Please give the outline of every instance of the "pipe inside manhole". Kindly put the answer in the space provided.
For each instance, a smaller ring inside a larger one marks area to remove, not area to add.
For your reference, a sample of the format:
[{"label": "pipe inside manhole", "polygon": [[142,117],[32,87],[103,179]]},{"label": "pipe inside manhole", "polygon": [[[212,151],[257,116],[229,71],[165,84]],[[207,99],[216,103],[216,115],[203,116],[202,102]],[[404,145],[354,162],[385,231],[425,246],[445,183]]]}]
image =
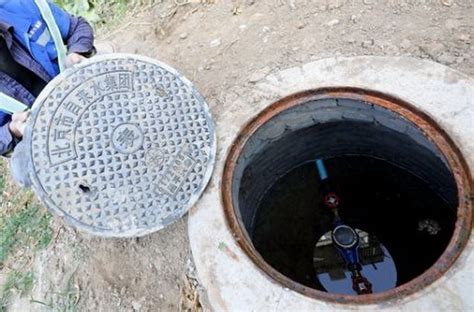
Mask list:
[{"label": "pipe inside manhole", "polygon": [[[409,105],[387,95],[351,88],[319,90],[289,97],[271,106],[248,125],[233,146],[227,161],[224,176],[223,194],[227,217],[241,246],[263,271],[286,286],[317,298],[351,301],[358,294],[373,293],[372,297],[384,298],[414,291],[432,282],[448,269],[466,242],[462,226],[471,222],[463,219],[463,202],[458,199],[464,194],[462,176],[453,174],[453,166],[457,167],[456,172],[462,172],[462,161],[447,137],[420,113],[410,110]],[[355,288],[353,261],[358,265],[357,270],[364,278],[371,291],[365,292]],[[351,234],[358,239],[356,247],[351,247]],[[345,247],[341,249],[336,243],[340,240]],[[354,259],[347,255],[349,248]],[[334,199],[337,209],[331,206]],[[318,164],[323,164],[323,172]]]}]

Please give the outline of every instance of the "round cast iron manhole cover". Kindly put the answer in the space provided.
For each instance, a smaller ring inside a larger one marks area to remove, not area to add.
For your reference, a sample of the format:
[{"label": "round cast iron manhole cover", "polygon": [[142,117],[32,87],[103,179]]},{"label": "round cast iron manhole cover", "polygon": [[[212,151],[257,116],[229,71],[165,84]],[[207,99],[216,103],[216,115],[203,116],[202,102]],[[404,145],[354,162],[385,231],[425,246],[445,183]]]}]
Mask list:
[{"label": "round cast iron manhole cover", "polygon": [[25,136],[29,157],[29,170],[34,190],[48,207],[78,228],[98,235],[121,237],[143,235],[160,229],[179,219],[199,198],[210,178],[215,158],[216,140],[212,120],[206,102],[188,80],[166,65],[149,58],[133,55],[116,54],[96,57],[59,75],[41,93],[34,105]]}]

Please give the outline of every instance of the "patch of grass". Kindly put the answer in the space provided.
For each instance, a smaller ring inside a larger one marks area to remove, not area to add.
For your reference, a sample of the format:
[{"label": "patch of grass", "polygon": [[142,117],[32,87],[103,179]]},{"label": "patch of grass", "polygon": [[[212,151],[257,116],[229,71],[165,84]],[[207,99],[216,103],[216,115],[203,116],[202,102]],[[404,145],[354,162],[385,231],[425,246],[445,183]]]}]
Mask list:
[{"label": "patch of grass", "polygon": [[54,2],[71,14],[81,16],[85,18],[90,22],[96,26],[113,23],[122,17],[132,8],[145,5],[144,1],[149,5],[155,3],[157,0],[137,0],[133,1],[127,0],[54,0]]},{"label": "patch of grass", "polygon": [[50,309],[48,311],[59,312],[74,312],[79,311],[80,289],[78,285],[74,282],[76,277],[76,270],[70,275],[65,284],[63,290],[59,291],[53,291],[47,292],[47,300],[38,300],[32,299],[31,302],[42,305]]},{"label": "patch of grass", "polygon": [[[23,296],[29,293],[33,287],[34,281],[33,273],[25,269],[25,261],[36,251],[45,248],[52,241],[52,231],[49,225],[51,216],[46,212],[41,212],[37,206],[28,203],[24,208],[16,211],[11,214],[0,214],[0,269],[8,259],[8,256],[15,251],[20,250],[26,251],[21,259],[10,260],[14,263],[11,265],[17,269],[12,269],[8,272],[6,280],[0,293],[0,312],[5,311],[13,295]],[[6,267],[2,270],[6,271]]]},{"label": "patch of grass", "polygon": [[5,181],[4,177],[0,175],[0,193],[3,193],[3,191],[5,188]]},{"label": "patch of grass", "polygon": [[78,305],[80,298],[80,291],[79,287],[75,282],[77,267],[72,274],[68,278],[65,288],[63,292],[57,293],[57,295],[62,296],[61,305],[62,309],[61,310],[65,312],[73,312],[78,311]]},{"label": "patch of grass", "polygon": [[10,215],[0,215],[0,264],[5,262],[10,252],[17,246],[29,246],[29,248],[33,247],[34,250],[42,249],[48,246],[52,238],[52,229],[49,227],[51,216],[48,212],[42,212],[35,204],[27,203],[23,209],[19,209]]},{"label": "patch of grass", "polygon": [[33,287],[34,280],[34,276],[32,272],[23,273],[19,271],[13,270],[8,275],[5,283],[3,286],[2,292],[0,296],[0,312],[5,312],[9,303],[10,299],[14,293],[18,293],[22,297],[30,293]]},{"label": "patch of grass", "polygon": [[31,268],[36,252],[47,247],[52,240],[53,235],[53,231],[50,226],[51,216],[48,211],[37,204],[33,201],[33,193],[29,191],[25,191],[16,187],[9,179],[9,170],[7,162],[2,159],[0,162],[0,269],[2,274],[5,278],[0,287],[0,312],[4,311],[12,299],[17,296],[25,296],[30,292],[34,285],[35,280]]},{"label": "patch of grass", "polygon": [[126,6],[126,0],[114,0],[110,1],[102,0],[54,0],[58,5],[70,13],[74,15],[79,15],[85,18],[90,22],[95,24],[104,22],[104,13],[107,12],[103,9],[120,9],[124,6]]}]

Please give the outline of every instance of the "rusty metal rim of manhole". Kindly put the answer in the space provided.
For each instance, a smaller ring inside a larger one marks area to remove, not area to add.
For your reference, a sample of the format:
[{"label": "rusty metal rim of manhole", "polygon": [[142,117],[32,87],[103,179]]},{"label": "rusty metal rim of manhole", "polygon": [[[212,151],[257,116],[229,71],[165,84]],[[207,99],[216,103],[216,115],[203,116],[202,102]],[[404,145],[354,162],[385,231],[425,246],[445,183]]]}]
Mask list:
[{"label": "rusty metal rim of manhole", "polygon": [[[315,299],[323,300],[340,303],[363,304],[370,304],[390,300],[395,300],[414,293],[431,284],[447,272],[457,259],[468,242],[473,224],[472,219],[472,179],[466,162],[461,153],[452,140],[440,126],[426,114],[408,103],[396,97],[376,91],[350,87],[329,87],[295,93],[272,104],[261,112],[246,125],[242,129],[234,142],[226,159],[223,175],[222,190],[222,198],[227,222],[237,243],[258,268],[283,286]],[[333,98],[359,100],[383,107],[397,113],[417,125],[428,138],[432,141],[445,157],[454,176],[458,190],[459,204],[457,208],[457,218],[454,232],[448,246],[439,259],[426,271],[412,280],[395,288],[381,293],[359,296],[326,293],[303,285],[287,277],[269,265],[260,255],[253,245],[233,204],[232,193],[232,187],[234,170],[241,153],[250,137],[265,123],[278,114],[286,110],[311,101]]]}]

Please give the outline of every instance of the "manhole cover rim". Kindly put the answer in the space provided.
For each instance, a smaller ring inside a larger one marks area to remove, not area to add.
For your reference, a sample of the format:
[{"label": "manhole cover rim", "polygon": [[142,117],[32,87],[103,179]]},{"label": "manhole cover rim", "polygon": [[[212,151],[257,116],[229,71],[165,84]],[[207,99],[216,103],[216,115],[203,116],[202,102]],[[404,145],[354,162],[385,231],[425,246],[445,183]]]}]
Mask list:
[{"label": "manhole cover rim", "polygon": [[26,145],[31,146],[33,133],[33,127],[43,104],[57,86],[63,82],[63,80],[84,68],[104,61],[132,59],[138,61],[151,64],[159,67],[176,77],[190,90],[200,104],[207,121],[210,132],[209,145],[209,154],[206,169],[202,175],[202,180],[197,192],[194,193],[183,207],[182,212],[174,216],[172,221],[167,223],[148,228],[137,228],[128,230],[123,232],[111,231],[102,231],[98,228],[82,222],[76,219],[68,214],[54,203],[42,186],[37,176],[33,173],[35,168],[31,153],[28,153],[27,169],[29,173],[29,177],[36,195],[40,200],[53,214],[64,219],[66,223],[78,229],[87,233],[104,237],[114,237],[118,238],[135,237],[143,236],[160,230],[180,220],[197,202],[203,194],[211,179],[216,164],[217,142],[217,137],[215,125],[208,103],[190,80],[189,80],[172,67],[155,59],[146,56],[124,53],[113,53],[115,54],[102,55],[96,56],[66,70],[62,73],[51,80],[38,96],[31,109],[31,114],[28,120],[23,140]]}]

